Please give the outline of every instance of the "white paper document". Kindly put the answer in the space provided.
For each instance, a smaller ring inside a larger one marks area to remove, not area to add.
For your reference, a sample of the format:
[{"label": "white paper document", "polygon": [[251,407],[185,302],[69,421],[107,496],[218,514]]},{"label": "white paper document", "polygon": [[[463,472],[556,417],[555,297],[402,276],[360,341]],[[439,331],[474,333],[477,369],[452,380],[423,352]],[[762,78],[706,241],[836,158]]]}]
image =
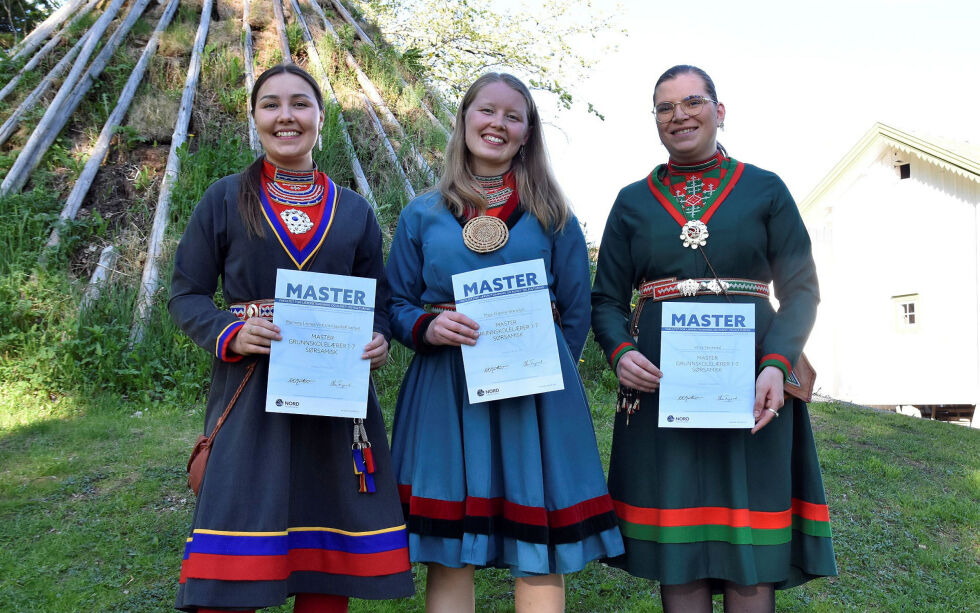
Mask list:
[{"label": "white paper document", "polygon": [[755,391],[755,305],[740,303],[692,303],[665,301],[663,305],[660,368],[664,374],[660,385],[659,426],[679,428],[750,428],[754,426],[753,410]]},{"label": "white paper document", "polygon": [[478,322],[480,336],[475,346],[461,346],[469,403],[477,403],[564,389],[547,278],[543,260],[538,259],[487,268],[453,275],[453,285],[457,311]]},{"label": "white paper document", "polygon": [[282,340],[271,344],[266,411],[340,417],[365,417],[369,387],[370,361],[361,359],[364,348],[371,340],[373,333],[376,280],[357,277],[278,269],[273,322],[281,329]]}]

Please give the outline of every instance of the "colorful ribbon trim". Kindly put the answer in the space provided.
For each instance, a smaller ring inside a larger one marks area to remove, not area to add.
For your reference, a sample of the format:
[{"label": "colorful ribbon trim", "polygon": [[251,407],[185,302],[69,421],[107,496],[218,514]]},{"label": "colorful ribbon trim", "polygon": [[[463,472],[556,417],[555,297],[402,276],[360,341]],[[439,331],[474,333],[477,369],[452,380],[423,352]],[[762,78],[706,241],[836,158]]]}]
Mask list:
[{"label": "colorful ribbon trim", "polygon": [[322,245],[332,225],[336,212],[336,203],[339,195],[340,189],[330,178],[323,176],[327,186],[323,215],[308,244],[302,249],[298,249],[293,243],[288,230],[270,202],[266,187],[264,183],[260,192],[261,207],[268,223],[275,233],[277,239],[298,269],[302,270],[306,266]]}]

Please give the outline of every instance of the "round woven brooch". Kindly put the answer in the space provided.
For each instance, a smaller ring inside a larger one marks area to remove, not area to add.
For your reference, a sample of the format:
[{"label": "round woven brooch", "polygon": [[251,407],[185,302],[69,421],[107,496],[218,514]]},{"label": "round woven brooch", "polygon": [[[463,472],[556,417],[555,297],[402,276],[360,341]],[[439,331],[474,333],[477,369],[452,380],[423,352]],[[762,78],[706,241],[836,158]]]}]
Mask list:
[{"label": "round woven brooch", "polygon": [[505,222],[499,218],[493,216],[484,215],[473,218],[466,222],[462,231],[464,243],[470,250],[479,253],[488,253],[498,250],[507,243],[509,236],[509,231]]}]

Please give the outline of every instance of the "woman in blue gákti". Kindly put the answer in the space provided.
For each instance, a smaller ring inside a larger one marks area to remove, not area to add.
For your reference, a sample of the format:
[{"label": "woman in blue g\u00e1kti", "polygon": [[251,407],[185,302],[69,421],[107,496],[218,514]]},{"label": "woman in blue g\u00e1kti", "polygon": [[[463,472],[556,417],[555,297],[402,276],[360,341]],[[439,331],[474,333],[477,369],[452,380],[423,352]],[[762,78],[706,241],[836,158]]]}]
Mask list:
[{"label": "woman in blue g\u00e1kti", "polygon": [[[659,580],[665,611],[711,612],[713,591],[724,592],[725,611],[763,612],[774,609],[774,589],[786,589],[819,576],[836,575],[827,506],[806,404],[797,398],[784,403],[784,381],[799,358],[815,317],[819,294],[809,237],[788,189],[775,174],[730,158],[717,143],[717,129],[726,117],[710,77],[697,67],[681,65],[664,72],[654,88],[654,112],[660,138],[671,157],[647,177],[623,188],[612,208],[602,238],[593,293],[593,329],[624,389],[615,425],[608,480],[626,545],[626,555],[610,562],[636,576]],[[668,365],[660,365],[662,304],[673,299],[699,303],[746,303],[755,305],[755,426],[752,430],[658,428],[660,379],[672,376]],[[777,312],[769,301],[770,281],[781,304]],[[635,290],[641,295],[630,315]]]},{"label": "woman in blue g\u00e1kti", "polygon": [[[377,280],[374,336],[362,355],[377,369],[387,359],[389,326],[380,229],[370,205],[357,194],[336,184],[315,166],[311,155],[325,117],[319,85],[309,74],[292,64],[271,67],[257,79],[251,93],[251,109],[265,153],[242,173],[223,178],[209,188],[194,211],[176,252],[169,310],[181,330],[214,356],[204,432],[210,433],[248,372],[252,372],[216,437],[208,462],[182,564],[176,608],[186,611],[248,611],[282,604],[294,594],[296,613],[346,612],[348,597],[383,599],[412,595],[413,590],[404,520],[400,510],[382,416],[373,388],[369,390],[367,417],[356,427],[352,419],[265,412],[270,345],[283,338],[271,320],[277,268],[373,278]],[[374,465],[355,475],[352,458],[352,431],[369,436]],[[219,281],[230,309],[218,309],[213,300]]]},{"label": "woman in blue g\u00e1kti", "polygon": [[[446,156],[446,169],[437,190],[413,200],[402,212],[386,269],[392,288],[392,327],[395,338],[417,352],[402,383],[395,416],[392,449],[401,497],[408,525],[411,559],[428,564],[427,611],[455,612],[474,609],[473,573],[476,567],[508,568],[516,578],[515,599],[518,611],[562,611],[564,606],[563,574],[579,570],[591,560],[620,554],[623,550],[599,460],[589,408],[576,367],[588,333],[590,272],[583,233],[555,182],[548,164],[537,111],[527,87],[512,75],[491,73],[478,78],[463,97]],[[479,333],[473,320],[453,310],[452,274],[540,258],[545,262],[553,307],[565,390],[475,404],[468,403],[460,346],[478,343]],[[464,224],[495,223],[499,243],[489,245],[463,237]]]}]

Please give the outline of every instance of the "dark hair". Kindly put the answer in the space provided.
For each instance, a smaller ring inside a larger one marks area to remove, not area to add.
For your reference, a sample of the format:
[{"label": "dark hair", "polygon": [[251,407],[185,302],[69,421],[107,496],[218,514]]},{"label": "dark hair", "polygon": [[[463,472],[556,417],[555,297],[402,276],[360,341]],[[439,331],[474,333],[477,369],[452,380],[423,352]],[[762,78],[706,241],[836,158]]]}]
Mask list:
[{"label": "dark hair", "polygon": [[[654,96],[657,89],[662,83],[676,78],[683,74],[693,74],[699,77],[703,81],[707,94],[713,101],[718,102],[718,97],[715,86],[710,76],[701,68],[691,65],[675,65],[663,73],[656,82],[654,89]],[[727,152],[723,146],[716,141],[717,146],[723,155],[727,157]]]},{"label": "dark hair", "polygon": [[[264,222],[260,207],[260,193],[265,155],[262,154],[243,171],[238,193],[238,207],[249,236],[264,237]],[[318,105],[318,109],[322,111],[324,107],[323,97],[318,82],[307,72],[294,64],[276,64],[266,70],[256,79],[250,94],[249,112],[254,116],[258,93],[266,81],[275,76],[288,73],[300,77],[309,84],[313,91]]]},{"label": "dark hair", "polygon": [[486,196],[478,189],[471,167],[471,154],[465,143],[466,115],[475,98],[483,88],[493,83],[503,83],[520,94],[523,98],[527,109],[527,139],[511,162],[521,207],[535,216],[544,227],[555,230],[562,229],[571,216],[571,210],[552,172],[544,140],[540,117],[534,100],[526,85],[519,78],[507,73],[489,72],[478,78],[468,89],[458,107],[454,131],[447,145],[445,156],[444,171],[438,186],[447,207],[456,216],[462,216],[468,207],[480,211],[487,209]]}]

